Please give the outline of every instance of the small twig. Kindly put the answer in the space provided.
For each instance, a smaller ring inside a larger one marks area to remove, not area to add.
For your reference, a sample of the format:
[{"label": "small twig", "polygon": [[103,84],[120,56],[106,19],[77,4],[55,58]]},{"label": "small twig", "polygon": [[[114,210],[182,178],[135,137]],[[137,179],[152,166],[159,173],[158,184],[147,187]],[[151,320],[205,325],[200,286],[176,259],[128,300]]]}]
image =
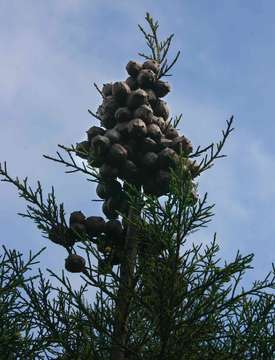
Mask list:
[{"label": "small twig", "polygon": [[101,121],[100,117],[98,116],[89,109],[88,110],[89,114],[91,115],[100,121]]},{"label": "small twig", "polygon": [[174,66],[177,61],[179,57],[181,52],[179,51],[178,51],[175,57],[169,66],[168,64],[167,66],[167,62],[164,62],[164,63],[160,71],[158,78],[160,79],[161,77],[168,76],[172,76],[172,74],[168,74],[168,73],[173,66]]},{"label": "small twig", "polygon": [[[62,156],[58,151],[56,152],[58,157],[52,157],[48,155],[43,155],[44,158],[60,163],[64,164],[67,167],[71,167],[75,169],[73,170],[66,171],[66,173],[82,172],[97,179],[98,179],[98,175],[94,170],[93,172],[88,170],[87,167],[83,161],[82,162],[82,167],[78,166],[75,161],[72,155],[71,156],[71,152],[76,152],[76,151],[72,144],[72,148],[68,148],[62,145],[58,144],[59,147],[66,151],[69,156],[71,162],[65,160]],[[87,180],[94,182],[98,182],[97,180],[89,179]]]},{"label": "small twig", "polygon": [[104,94],[102,92],[99,88],[97,84],[95,83],[93,83],[94,86],[99,93],[102,97],[103,98],[105,98]]},{"label": "small twig", "polygon": [[173,66],[174,66],[178,59],[181,51],[178,51],[175,57],[169,65],[168,63],[167,54],[168,54],[174,34],[169,35],[165,40],[161,41],[159,40],[157,30],[158,32],[159,23],[152,18],[148,12],[145,18],[149,26],[150,32],[146,32],[142,26],[138,25],[140,30],[144,36],[146,41],[146,44],[149,48],[151,52],[151,56],[143,53],[139,53],[139,55],[146,59],[156,60],[161,66],[160,70],[157,77],[159,80],[163,76],[172,76],[168,73]]},{"label": "small twig", "polygon": [[226,131],[222,130],[222,134],[223,136],[222,140],[217,143],[216,144],[216,150],[214,153],[214,143],[208,146],[201,150],[199,146],[196,151],[188,157],[191,158],[198,157],[198,156],[207,151],[210,149],[210,157],[208,160],[208,154],[206,154],[202,162],[199,170],[198,175],[207,169],[211,168],[213,165],[215,159],[226,157],[228,155],[219,155],[224,145],[226,140],[230,133],[235,129],[231,127],[233,120],[233,116],[231,116],[230,120],[226,120],[227,124],[227,126]]}]

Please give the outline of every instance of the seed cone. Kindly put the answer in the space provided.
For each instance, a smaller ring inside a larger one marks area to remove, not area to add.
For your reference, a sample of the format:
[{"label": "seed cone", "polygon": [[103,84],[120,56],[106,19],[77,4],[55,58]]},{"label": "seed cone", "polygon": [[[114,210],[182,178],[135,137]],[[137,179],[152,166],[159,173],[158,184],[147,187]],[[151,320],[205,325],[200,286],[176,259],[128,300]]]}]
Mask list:
[{"label": "seed cone", "polygon": [[124,201],[123,196],[119,195],[120,196],[113,194],[112,196],[107,199],[107,206],[109,211],[113,212],[119,210],[121,210],[123,199]]},{"label": "seed cone", "polygon": [[70,254],[65,260],[65,267],[67,271],[74,273],[83,272],[81,271],[85,270],[85,259],[82,257],[78,255],[74,254]]},{"label": "seed cone", "polygon": [[[132,160],[134,157],[134,149],[128,142],[128,144],[123,142],[122,145],[126,150],[127,152],[127,158],[128,160]],[[124,165],[123,163],[122,167]]]},{"label": "seed cone", "polygon": [[144,62],[142,66],[144,70],[145,69],[148,69],[152,71],[156,74],[158,74],[158,73],[160,69],[160,65],[157,61],[153,60],[148,60]]},{"label": "seed cone", "polygon": [[161,130],[161,131],[165,131],[167,126],[167,124],[165,120],[161,117],[153,116],[152,121],[152,123],[158,125]]},{"label": "seed cone", "polygon": [[142,69],[142,65],[140,63],[133,61],[129,61],[126,67],[126,69],[129,75],[135,78],[141,70]]},{"label": "seed cone", "polygon": [[160,168],[164,169],[168,169],[170,167],[175,168],[179,160],[179,158],[177,154],[174,150],[169,148],[166,148],[160,152],[158,160],[159,160],[159,164]]},{"label": "seed cone", "polygon": [[156,153],[152,152],[149,152],[145,154],[142,161],[143,165],[146,169],[153,170],[157,168],[158,162],[158,155]]},{"label": "seed cone", "polygon": [[118,143],[120,141],[121,137],[120,133],[116,130],[114,129],[110,129],[106,131],[105,136],[109,139],[111,143]]},{"label": "seed cone", "polygon": [[148,101],[151,104],[149,105],[153,105],[156,104],[157,100],[157,97],[155,93],[152,89],[146,89],[146,90]]},{"label": "seed cone", "polygon": [[139,86],[137,80],[133,77],[131,76],[127,78],[125,82],[126,82],[126,84],[131,88],[129,89],[134,90],[138,89]]},{"label": "seed cone", "polygon": [[143,120],[147,125],[151,123],[152,121],[153,115],[153,111],[151,107],[152,106],[146,105],[144,104],[137,108],[134,112],[134,118],[138,118]]},{"label": "seed cone", "polygon": [[85,216],[81,211],[75,211],[71,213],[70,216],[69,222],[70,226],[75,223],[85,224],[86,217]]},{"label": "seed cone", "polygon": [[165,134],[168,139],[174,139],[178,137],[179,137],[178,131],[174,128],[173,127],[169,127],[165,133]]},{"label": "seed cone", "polygon": [[85,223],[87,232],[89,236],[97,236],[105,231],[105,222],[103,218],[101,217],[95,216],[91,216],[87,218]]},{"label": "seed cone", "polygon": [[111,129],[116,125],[116,121],[114,116],[112,115],[114,114],[104,114],[101,118],[101,125],[107,129]]},{"label": "seed cone", "polygon": [[129,95],[127,104],[130,109],[135,109],[144,104],[147,104],[148,102],[148,97],[147,92],[141,89],[137,89],[137,90],[131,92],[130,97]]},{"label": "seed cone", "polygon": [[105,156],[100,156],[95,154],[94,150],[91,147],[90,149],[88,158],[88,162],[92,167],[96,167],[97,168],[103,165],[105,161]]},{"label": "seed cone", "polygon": [[100,178],[104,180],[108,180],[115,179],[118,175],[118,169],[114,167],[107,163],[105,163],[100,167],[99,172]]},{"label": "seed cone", "polygon": [[105,136],[100,135],[96,135],[91,141],[91,147],[96,157],[104,156],[108,151],[111,145],[109,138]]},{"label": "seed cone", "polygon": [[125,103],[131,91],[131,90],[127,83],[125,82],[115,82],[112,86],[112,95],[117,103]]},{"label": "seed cone", "polygon": [[127,160],[121,170],[121,178],[125,180],[130,183],[138,185],[141,183],[141,172],[140,170],[134,162],[130,160]]},{"label": "seed cone", "polygon": [[96,193],[98,196],[99,197],[102,199],[106,199],[107,198],[106,193],[107,192],[106,185],[102,182],[98,184],[96,189]]},{"label": "seed cone", "polygon": [[131,137],[135,138],[144,137],[146,136],[147,132],[147,130],[146,125],[144,121],[140,119],[134,119],[130,121],[128,127],[128,131]]},{"label": "seed cone", "polygon": [[163,120],[167,120],[169,117],[169,109],[165,101],[159,99],[154,106],[154,113],[156,116],[160,116],[161,117],[165,119]]},{"label": "seed cone", "polygon": [[66,247],[69,246],[69,247],[74,245],[75,241],[75,237],[72,232],[69,228],[67,228],[61,224],[58,224],[54,226],[49,230],[48,236],[51,241],[55,243]]},{"label": "seed cone", "polygon": [[98,135],[104,135],[105,131],[103,128],[97,126],[93,126],[85,133],[87,133],[88,141],[90,142],[92,139],[93,138]]},{"label": "seed cone", "polygon": [[86,228],[85,223],[79,223],[75,222],[77,223],[73,223],[70,225],[70,229],[74,235],[76,239],[77,240],[81,240],[83,236],[84,238],[86,233]]},{"label": "seed cone", "polygon": [[77,143],[76,148],[76,155],[81,158],[84,159],[88,159],[89,153],[90,144],[89,141],[83,141],[79,143]]},{"label": "seed cone", "polygon": [[161,138],[159,144],[159,149],[162,150],[166,148],[167,147],[171,147],[172,143],[173,144],[172,140],[165,138]]},{"label": "seed cone", "polygon": [[106,221],[105,230],[105,234],[110,237],[115,238],[119,238],[122,236],[123,230],[121,222],[118,220],[111,220],[107,222]]},{"label": "seed cone", "polygon": [[180,148],[186,155],[190,155],[188,154],[192,153],[193,149],[191,142],[185,136],[181,136],[174,139],[173,140],[172,145],[171,143],[171,148],[175,150],[178,153],[180,153]]},{"label": "seed cone", "polygon": [[122,145],[118,144],[113,144],[111,147],[107,156],[107,161],[116,166],[122,166],[124,162],[127,158],[127,151]]},{"label": "seed cone", "polygon": [[155,73],[152,70],[148,69],[144,69],[140,71],[137,77],[137,81],[140,87],[145,88],[151,87],[155,81],[156,79]]},{"label": "seed cone", "polygon": [[115,131],[116,129],[121,135],[122,140],[124,138],[128,138],[128,123],[126,122],[121,122],[123,123],[119,123],[114,127]]},{"label": "seed cone", "polygon": [[146,153],[149,152],[157,152],[157,151],[159,148],[159,146],[156,141],[149,137],[145,137],[142,142],[141,144],[141,148],[142,152]]},{"label": "seed cone", "polygon": [[102,206],[102,210],[105,216],[109,219],[114,220],[112,219],[116,219],[118,218],[118,214],[115,209],[110,208],[110,202],[108,202],[110,198],[107,200],[105,200]]},{"label": "seed cone", "polygon": [[101,107],[100,108],[100,113],[102,113],[106,115],[113,116],[115,112],[119,107],[119,105],[115,98],[112,96],[107,96],[107,97],[103,99],[103,102]]},{"label": "seed cone", "polygon": [[166,96],[171,90],[171,88],[168,82],[165,82],[161,80],[157,80],[154,84],[154,86],[153,88],[157,97],[161,97],[159,98]]},{"label": "seed cone", "polygon": [[106,199],[110,197],[113,194],[119,194],[122,190],[121,184],[118,181],[114,180],[110,180],[112,181],[104,182],[100,182],[97,187],[96,190],[97,195],[102,199]]},{"label": "seed cone", "polygon": [[154,140],[159,141],[161,139],[162,135],[162,133],[158,125],[154,124],[151,124],[147,126],[147,135],[153,139]]},{"label": "seed cone", "polygon": [[115,119],[119,122],[129,121],[131,119],[132,115],[131,111],[126,107],[120,107],[122,108],[118,108],[115,113]]},{"label": "seed cone", "polygon": [[103,95],[106,97],[112,95],[112,83],[105,83],[107,84],[103,84],[102,91]]}]

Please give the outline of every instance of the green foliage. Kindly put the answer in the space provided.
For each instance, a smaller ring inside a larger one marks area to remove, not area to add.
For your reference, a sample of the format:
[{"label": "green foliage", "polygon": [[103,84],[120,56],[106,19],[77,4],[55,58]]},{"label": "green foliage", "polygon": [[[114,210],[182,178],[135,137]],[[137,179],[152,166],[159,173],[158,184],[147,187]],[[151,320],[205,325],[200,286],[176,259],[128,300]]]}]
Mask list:
[{"label": "green foliage", "polygon": [[23,263],[22,255],[15,251],[7,250],[4,246],[0,259],[0,340],[1,358],[10,359],[30,359],[35,358],[40,359],[41,345],[38,337],[33,338],[32,314],[29,303],[22,298],[25,287],[36,278],[33,276],[24,275],[37,263],[36,260],[42,250],[34,256],[31,252],[27,261]]}]

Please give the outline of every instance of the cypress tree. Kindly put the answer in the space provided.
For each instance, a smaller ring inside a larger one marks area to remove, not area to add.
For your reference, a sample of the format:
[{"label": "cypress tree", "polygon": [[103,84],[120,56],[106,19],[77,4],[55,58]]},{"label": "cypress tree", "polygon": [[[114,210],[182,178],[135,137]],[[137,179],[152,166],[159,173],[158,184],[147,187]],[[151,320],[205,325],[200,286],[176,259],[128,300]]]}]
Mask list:
[{"label": "cypress tree", "polygon": [[[33,190],[25,177],[22,181],[10,175],[5,162],[0,167],[1,180],[13,184],[28,203],[27,212],[19,215],[33,220],[44,237],[65,249],[64,268],[60,276],[49,270],[49,274],[60,282],[60,287],[53,286],[40,270],[36,276],[26,276],[27,270],[34,265],[38,254],[31,255],[25,264],[21,254],[4,249],[2,261],[0,302],[1,306],[1,323],[12,324],[4,327],[0,336],[0,349],[6,351],[6,356],[33,359],[108,359],[112,360],[141,359],[171,360],[228,359],[273,359],[275,354],[274,335],[274,296],[270,290],[274,289],[274,269],[261,281],[256,281],[247,291],[241,287],[242,276],[251,266],[253,254],[243,256],[238,252],[232,262],[222,264],[218,257],[219,248],[215,236],[208,246],[189,242],[190,235],[208,224],[213,215],[213,205],[208,205],[207,194],[198,196],[198,177],[211,168],[216,160],[225,156],[221,151],[232,130],[233,116],[228,120],[218,143],[194,149],[190,140],[178,130],[182,115],[171,117],[169,106],[163,99],[171,90],[171,85],[163,79],[169,76],[180,55],[179,50],[171,60],[168,55],[174,34],[161,41],[158,34],[159,24],[147,13],[145,18],[149,31],[139,25],[149,50],[149,54],[139,53],[144,62],[130,61],[126,64],[127,78],[123,81],[103,84],[102,88],[94,84],[103,99],[97,110],[88,112],[98,121],[88,129],[86,139],[70,147],[59,145],[65,154],[57,152],[57,156],[44,156],[69,168],[69,172],[80,172],[97,185],[96,193],[102,201],[102,214],[85,214],[78,210],[66,217],[64,205],[57,202],[54,189],[45,198],[40,181]],[[85,283],[77,291],[73,287],[65,272],[79,273]],[[97,290],[95,303],[85,297],[85,291],[94,286]],[[7,271],[12,273],[14,282],[8,283]],[[75,155],[83,160],[81,166],[76,162]]]}]

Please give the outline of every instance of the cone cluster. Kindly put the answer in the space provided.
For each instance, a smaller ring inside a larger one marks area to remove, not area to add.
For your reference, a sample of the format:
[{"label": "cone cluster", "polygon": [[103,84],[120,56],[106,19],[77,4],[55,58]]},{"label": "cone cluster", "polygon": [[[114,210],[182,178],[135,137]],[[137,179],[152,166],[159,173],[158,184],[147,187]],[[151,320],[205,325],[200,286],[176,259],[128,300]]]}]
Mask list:
[{"label": "cone cluster", "polygon": [[[128,203],[125,189],[126,183],[122,186],[118,179],[143,188],[144,193],[148,195],[162,196],[168,193],[171,179],[171,169],[176,167],[181,151],[187,157],[193,151],[191,142],[184,136],[180,136],[169,120],[169,108],[163,99],[171,90],[169,83],[159,79],[160,64],[153,60],[147,60],[143,64],[133,61],[129,61],[126,67],[128,75],[127,80],[104,84],[101,92],[103,100],[96,113],[101,126],[93,126],[87,130],[87,139],[76,145],[76,154],[80,157],[87,160],[90,165],[99,169],[99,182],[96,190],[97,196],[103,200],[102,210],[108,220],[107,222],[101,217],[94,216],[86,217],[80,210],[70,214],[70,227],[65,229],[61,226],[53,229],[49,237],[55,242],[71,247],[77,239],[77,234],[84,235],[97,244],[97,249],[105,256],[99,262],[99,271],[108,272],[113,265],[120,264],[123,253],[126,229],[118,219],[118,211],[128,214]],[[82,272],[85,268],[85,260],[79,255],[70,254],[65,262],[65,268],[72,272]],[[197,168],[190,163],[190,173],[195,174]]]},{"label": "cone cluster", "polygon": [[[116,265],[120,263],[121,255],[124,244],[125,232],[120,221],[116,219],[110,220],[106,222],[102,217],[94,216],[87,217],[80,211],[75,211],[70,214],[69,224],[69,228],[66,228],[61,225],[52,228],[49,237],[52,241],[61,245],[72,246],[79,239],[79,235],[83,236],[96,243],[98,251],[103,254],[104,258],[101,262],[101,266],[103,267]],[[70,254],[65,261],[65,268],[71,272],[82,272],[85,268],[85,258],[75,254]]]},{"label": "cone cluster", "polygon": [[126,67],[129,77],[124,81],[104,84],[102,91],[103,101],[96,112],[102,127],[94,126],[87,131],[87,140],[77,144],[77,154],[81,157],[87,159],[90,165],[99,168],[100,181],[97,190],[97,195],[104,200],[103,211],[108,219],[117,219],[117,211],[127,211],[127,201],[123,195],[123,190],[117,179],[125,180],[130,183],[141,186],[146,194],[160,196],[164,195],[169,191],[170,175],[170,168],[175,167],[179,159],[180,147],[186,156],[192,151],[192,144],[186,137],[180,136],[177,130],[170,125],[169,118],[169,108],[163,98],[171,91],[170,84],[157,78],[160,68],[159,63],[153,60],[148,60],[141,64],[131,60]]}]

